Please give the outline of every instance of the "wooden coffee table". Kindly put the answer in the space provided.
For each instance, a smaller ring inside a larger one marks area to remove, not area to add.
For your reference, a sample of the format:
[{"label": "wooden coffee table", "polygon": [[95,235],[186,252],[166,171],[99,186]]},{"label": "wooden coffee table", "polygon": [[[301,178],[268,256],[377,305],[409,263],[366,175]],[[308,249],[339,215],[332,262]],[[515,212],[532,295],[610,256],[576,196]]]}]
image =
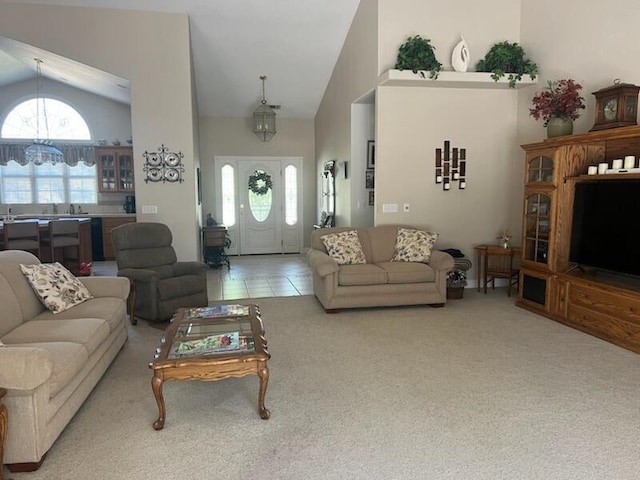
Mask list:
[{"label": "wooden coffee table", "polygon": [[271,414],[265,407],[264,402],[269,376],[267,362],[269,357],[263,324],[258,305],[219,305],[210,307],[179,309],[164,333],[153,361],[148,365],[153,371],[152,388],[159,410],[159,417],[153,424],[154,429],[159,430],[163,428],[166,416],[166,411],[163,393],[164,380],[191,380],[214,381],[232,377],[241,377],[252,374],[257,374],[260,380],[258,403],[260,418],[267,420]]}]

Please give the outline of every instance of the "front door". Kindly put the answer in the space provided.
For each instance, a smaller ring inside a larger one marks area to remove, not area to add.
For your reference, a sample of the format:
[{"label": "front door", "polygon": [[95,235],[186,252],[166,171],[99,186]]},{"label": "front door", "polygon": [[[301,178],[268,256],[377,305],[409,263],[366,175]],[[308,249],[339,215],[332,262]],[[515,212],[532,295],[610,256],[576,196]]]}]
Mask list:
[{"label": "front door", "polygon": [[301,251],[303,227],[301,222],[302,214],[302,159],[298,157],[237,157],[215,156],[216,177],[220,180],[216,183],[217,215],[227,227],[232,243],[231,247],[227,250],[229,254],[254,254],[297,253]]},{"label": "front door", "polygon": [[240,214],[239,218],[240,236],[240,254],[259,254],[282,253],[282,206],[283,188],[280,171],[280,162],[276,160],[249,160],[240,162],[239,169],[239,200]]}]

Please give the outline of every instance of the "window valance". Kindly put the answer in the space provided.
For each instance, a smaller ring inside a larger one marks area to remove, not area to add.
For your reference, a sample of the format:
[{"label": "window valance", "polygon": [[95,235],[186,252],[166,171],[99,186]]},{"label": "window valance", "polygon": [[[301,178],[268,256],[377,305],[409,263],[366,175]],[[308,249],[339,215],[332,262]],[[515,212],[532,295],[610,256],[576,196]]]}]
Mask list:
[{"label": "window valance", "polygon": [[[83,162],[86,166],[91,166],[96,165],[95,150],[93,145],[83,144],[57,144],[56,142],[55,147],[59,149],[63,154],[65,163],[70,166],[77,166],[79,162]],[[25,157],[25,151],[32,143],[0,143],[0,165],[7,165],[9,161],[14,160],[19,164],[25,166],[28,162]]]}]

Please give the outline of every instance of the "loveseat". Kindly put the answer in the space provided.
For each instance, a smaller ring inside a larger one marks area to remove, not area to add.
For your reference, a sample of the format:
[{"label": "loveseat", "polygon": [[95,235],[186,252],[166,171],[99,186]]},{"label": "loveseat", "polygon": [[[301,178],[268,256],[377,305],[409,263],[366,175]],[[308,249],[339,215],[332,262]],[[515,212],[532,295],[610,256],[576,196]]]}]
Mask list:
[{"label": "loveseat", "polygon": [[[421,231],[405,225],[383,225],[369,228],[342,227],[318,229],[311,233],[311,247],[308,253],[308,262],[312,270],[314,293],[327,312],[333,312],[344,308],[430,304],[434,306],[443,306],[446,302],[447,274],[454,266],[454,259],[447,253],[431,249],[428,261],[391,261],[397,254],[396,243],[400,229]],[[329,253],[321,237],[356,230],[366,263],[350,264],[340,264]]]},{"label": "loveseat", "polygon": [[0,387],[8,389],[3,401],[8,411],[8,427],[4,447],[4,461],[12,471],[30,471],[39,467],[46,453],[85,400],[116,356],[127,339],[126,313],[126,301],[129,291],[129,280],[125,278],[107,277],[79,277],[80,282],[85,285],[93,297],[56,314],[44,306],[21,270],[20,265],[40,265],[38,258],[25,251],[7,250],[0,252],[0,304],[2,311],[0,318]]}]

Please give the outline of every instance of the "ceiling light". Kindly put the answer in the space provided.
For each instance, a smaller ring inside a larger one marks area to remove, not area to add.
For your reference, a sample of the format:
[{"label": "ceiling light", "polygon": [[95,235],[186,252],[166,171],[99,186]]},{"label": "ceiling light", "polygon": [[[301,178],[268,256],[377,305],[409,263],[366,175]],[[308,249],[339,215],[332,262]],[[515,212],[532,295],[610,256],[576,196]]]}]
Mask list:
[{"label": "ceiling light", "polygon": [[262,81],[262,99],[258,107],[253,114],[253,131],[261,141],[266,142],[270,141],[272,137],[276,134],[276,115],[272,108],[267,103],[265,96],[265,85],[266,75],[261,75],[259,77]]},{"label": "ceiling light", "polygon": [[40,135],[40,105],[41,101],[40,97],[41,85],[41,66],[42,60],[35,58],[37,75],[36,78],[36,137],[33,144],[25,150],[25,157],[27,161],[36,165],[47,163],[55,164],[63,161],[63,155],[61,151],[54,147],[48,139],[49,134],[46,110],[46,103],[42,98],[43,116],[46,134],[46,138],[42,139]]}]

